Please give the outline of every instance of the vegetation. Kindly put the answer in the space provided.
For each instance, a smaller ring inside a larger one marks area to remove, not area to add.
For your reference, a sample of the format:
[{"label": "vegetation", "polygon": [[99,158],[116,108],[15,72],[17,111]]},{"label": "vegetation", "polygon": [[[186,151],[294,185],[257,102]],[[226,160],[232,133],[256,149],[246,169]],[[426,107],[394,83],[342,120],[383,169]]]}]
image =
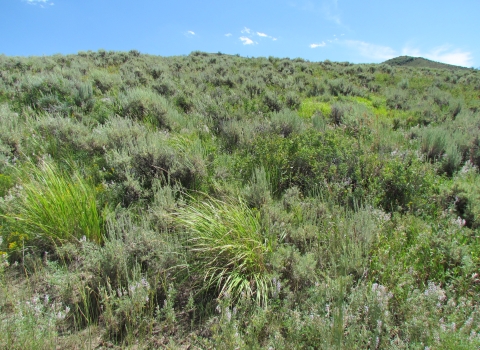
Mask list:
[{"label": "vegetation", "polygon": [[430,60],[420,57],[400,56],[395,58],[387,60],[383,63],[395,66],[404,66],[428,68],[443,69],[460,70],[469,68],[442,63]]},{"label": "vegetation", "polygon": [[404,57],[382,64],[311,62],[301,59],[253,58],[198,52],[176,58],[100,50],[45,57],[0,57],[0,346],[7,349],[34,348],[261,348],[478,349],[480,345],[480,72],[436,65],[415,65],[421,61]]}]

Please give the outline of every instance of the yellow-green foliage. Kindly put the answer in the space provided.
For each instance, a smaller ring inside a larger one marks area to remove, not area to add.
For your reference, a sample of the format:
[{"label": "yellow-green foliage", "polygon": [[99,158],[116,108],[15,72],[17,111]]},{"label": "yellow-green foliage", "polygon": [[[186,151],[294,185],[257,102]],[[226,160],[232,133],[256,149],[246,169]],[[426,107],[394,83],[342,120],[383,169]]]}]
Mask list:
[{"label": "yellow-green foliage", "polygon": [[384,99],[376,98],[369,99],[367,98],[355,96],[356,97],[350,97],[352,100],[367,107],[368,108],[377,116],[382,116],[384,117],[388,115],[388,112],[385,105],[385,101]]},{"label": "yellow-green foliage", "polygon": [[317,111],[321,112],[324,116],[328,116],[331,112],[331,108],[330,104],[324,102],[320,102],[318,101],[314,98],[306,98],[301,104],[298,113],[300,117],[307,118],[311,118]]},{"label": "yellow-green foliage", "polygon": [[11,177],[12,176],[10,176],[3,174],[0,173],[0,197],[1,197],[7,194],[9,188],[13,185],[13,181]]},{"label": "yellow-green foliage", "polygon": [[67,240],[84,238],[100,243],[102,239],[100,214],[97,210],[95,186],[91,184],[75,171],[70,175],[62,171],[53,163],[44,162],[39,166],[28,166],[20,169],[19,174],[21,185],[16,197],[12,201],[7,214],[3,217],[13,220],[13,226],[21,233],[10,234],[7,239],[13,237],[10,248],[17,248],[21,241],[19,237],[25,240],[25,234],[30,238],[43,238],[47,241],[57,243]]}]

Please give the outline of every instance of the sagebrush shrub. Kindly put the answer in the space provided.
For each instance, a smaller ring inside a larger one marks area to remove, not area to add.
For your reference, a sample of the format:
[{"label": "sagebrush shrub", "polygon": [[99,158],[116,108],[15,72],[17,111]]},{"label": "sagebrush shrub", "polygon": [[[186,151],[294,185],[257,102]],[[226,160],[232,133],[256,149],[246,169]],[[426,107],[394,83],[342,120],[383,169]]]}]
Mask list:
[{"label": "sagebrush shrub", "polygon": [[119,96],[119,100],[123,115],[128,116],[134,119],[142,121],[148,120],[150,122],[159,127],[167,127],[167,114],[169,110],[169,106],[167,101],[164,97],[153,92],[153,91],[142,88],[134,88]]}]

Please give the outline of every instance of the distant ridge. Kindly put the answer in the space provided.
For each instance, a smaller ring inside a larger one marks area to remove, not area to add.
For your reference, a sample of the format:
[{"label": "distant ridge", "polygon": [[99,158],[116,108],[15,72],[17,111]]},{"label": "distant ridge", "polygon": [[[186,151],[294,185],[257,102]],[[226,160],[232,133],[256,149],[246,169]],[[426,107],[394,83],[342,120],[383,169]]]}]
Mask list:
[{"label": "distant ridge", "polygon": [[456,70],[460,69],[464,70],[469,68],[453,65],[437,62],[420,57],[404,56],[400,56],[395,58],[387,60],[384,63],[394,66],[404,66],[426,68],[430,68],[445,69]]}]

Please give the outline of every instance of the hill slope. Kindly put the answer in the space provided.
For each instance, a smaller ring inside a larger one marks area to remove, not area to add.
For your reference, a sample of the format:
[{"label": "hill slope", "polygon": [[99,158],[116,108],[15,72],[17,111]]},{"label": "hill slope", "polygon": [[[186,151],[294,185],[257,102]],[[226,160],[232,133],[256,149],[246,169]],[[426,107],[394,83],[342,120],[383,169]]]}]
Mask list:
[{"label": "hill slope", "polygon": [[480,70],[405,68],[384,64],[358,64],[210,54],[197,51],[187,56],[161,57],[138,53],[98,50],[63,56],[21,57],[0,56],[0,349],[73,348],[82,343],[91,348],[267,348],[480,349]]},{"label": "hill slope", "polygon": [[453,65],[437,62],[420,57],[404,56],[400,56],[386,61],[384,63],[394,66],[405,66],[425,68],[449,69],[454,70],[460,69],[463,70],[469,69],[469,68]]}]

